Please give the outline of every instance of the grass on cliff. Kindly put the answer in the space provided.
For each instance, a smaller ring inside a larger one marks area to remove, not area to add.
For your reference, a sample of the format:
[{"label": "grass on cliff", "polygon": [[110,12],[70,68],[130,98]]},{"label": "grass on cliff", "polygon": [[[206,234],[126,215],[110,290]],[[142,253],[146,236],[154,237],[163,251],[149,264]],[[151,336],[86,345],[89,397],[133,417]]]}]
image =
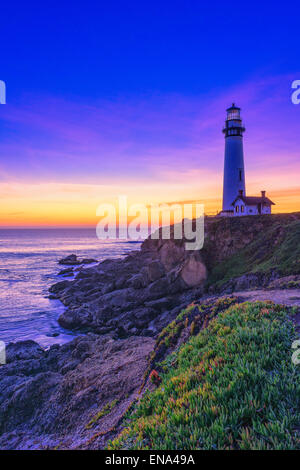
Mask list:
[{"label": "grass on cliff", "polygon": [[258,235],[256,239],[251,242],[245,247],[222,262],[213,267],[209,276],[208,283],[210,285],[214,284],[221,285],[231,279],[242,275],[246,273],[268,273],[273,270],[283,275],[296,274],[300,274],[300,221],[297,220],[283,227],[279,223],[267,228]]},{"label": "grass on cliff", "polygon": [[97,423],[99,419],[100,419],[104,416],[110,413],[115,406],[117,405],[118,401],[117,399],[116,399],[111,402],[107,403],[96,415],[94,415],[85,427],[87,429],[91,429],[95,423]]},{"label": "grass on cliff", "polygon": [[230,307],[211,321],[209,325],[166,359],[162,365],[166,370],[161,375],[161,383],[154,391],[146,393],[137,407],[129,417],[125,428],[117,439],[109,443],[108,448],[112,450],[123,449],[283,449],[293,449],[300,448],[299,434],[300,414],[300,366],[293,365],[291,358],[292,352],[291,345],[295,335],[292,323],[287,317],[287,312],[283,307],[266,302],[238,304]]}]

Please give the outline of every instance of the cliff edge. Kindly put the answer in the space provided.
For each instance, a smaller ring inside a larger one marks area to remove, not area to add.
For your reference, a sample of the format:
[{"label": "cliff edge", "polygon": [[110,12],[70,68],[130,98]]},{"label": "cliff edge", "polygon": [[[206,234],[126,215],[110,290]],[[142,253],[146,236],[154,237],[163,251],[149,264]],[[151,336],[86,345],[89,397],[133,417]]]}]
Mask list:
[{"label": "cliff edge", "polygon": [[187,305],[196,297],[217,294],[231,293],[237,290],[245,290],[260,287],[286,288],[300,287],[300,213],[254,216],[234,218],[205,218],[205,239],[203,249],[195,251],[187,251],[185,247],[186,239],[175,240],[172,229],[170,240],[159,239],[148,239],[143,242],[141,249],[120,260],[106,260],[93,267],[81,270],[74,280],[59,282],[50,288],[51,293],[61,300],[67,308],[58,321],[64,327],[72,329],[80,328],[84,331],[91,331],[101,334],[112,334],[116,337],[122,338],[134,335],[155,336]]}]

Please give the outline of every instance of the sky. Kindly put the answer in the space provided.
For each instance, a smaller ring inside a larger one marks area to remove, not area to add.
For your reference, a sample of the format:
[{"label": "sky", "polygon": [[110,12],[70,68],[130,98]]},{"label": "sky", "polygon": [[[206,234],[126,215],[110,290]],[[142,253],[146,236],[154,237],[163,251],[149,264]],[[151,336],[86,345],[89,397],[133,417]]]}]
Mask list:
[{"label": "sky", "polygon": [[141,2],[131,1],[87,2],[12,2],[1,6],[0,46],[1,50],[0,77],[6,84],[6,104],[0,106],[0,226],[94,226],[97,222],[96,210],[101,203],[115,203],[119,195],[127,195],[129,203],[158,203],[196,200],[205,204],[205,213],[214,214],[221,209],[224,148],[223,128],[226,108],[234,101],[240,108],[245,127],[244,143],[247,195],[258,195],[263,188],[275,203],[274,212],[300,211],[300,106],[291,103],[292,81],[300,79],[299,46],[300,7],[290,1],[278,6],[272,2],[241,2],[237,5],[222,1],[213,2],[187,1]]}]

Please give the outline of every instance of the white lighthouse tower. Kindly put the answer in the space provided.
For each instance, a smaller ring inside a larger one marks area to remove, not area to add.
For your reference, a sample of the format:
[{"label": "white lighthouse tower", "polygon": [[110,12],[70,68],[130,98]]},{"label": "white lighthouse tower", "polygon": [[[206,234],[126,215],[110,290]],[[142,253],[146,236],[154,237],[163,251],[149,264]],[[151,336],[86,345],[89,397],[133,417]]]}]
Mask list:
[{"label": "white lighthouse tower", "polygon": [[242,194],[246,197],[245,182],[244,157],[243,152],[243,133],[245,129],[242,124],[242,121],[240,115],[240,109],[233,103],[231,107],[227,109],[227,115],[223,132],[225,135],[225,150],[224,169],[223,192],[223,203],[222,214],[224,215],[233,213],[233,206],[232,204],[238,194]]}]

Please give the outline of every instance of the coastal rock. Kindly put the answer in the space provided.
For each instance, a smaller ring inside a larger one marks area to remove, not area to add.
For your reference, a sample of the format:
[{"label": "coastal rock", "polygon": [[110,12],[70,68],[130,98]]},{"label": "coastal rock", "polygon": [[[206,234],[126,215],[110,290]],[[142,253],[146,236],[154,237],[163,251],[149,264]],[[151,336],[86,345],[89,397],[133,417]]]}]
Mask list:
[{"label": "coastal rock", "polygon": [[55,294],[59,292],[64,290],[65,288],[69,286],[69,281],[61,281],[55,284],[50,287],[49,292]]},{"label": "coastal rock", "polygon": [[[28,341],[7,345],[7,364],[0,367],[0,449],[20,449],[55,448],[69,449],[104,448],[107,442],[118,434],[122,418],[133,401],[139,398],[138,391],[143,383],[145,371],[152,363],[147,361],[150,354],[160,360],[195,333],[225,306],[229,305],[228,300],[219,301],[206,313],[197,307],[204,299],[203,305],[209,301],[207,293],[231,292],[237,289],[254,289],[258,286],[298,286],[300,275],[299,253],[300,213],[283,216],[251,217],[251,225],[247,217],[228,220],[209,218],[206,222],[206,236],[203,251],[187,252],[184,247],[185,240],[147,239],[140,250],[133,252],[122,259],[106,260],[93,266],[81,267],[74,279],[61,281],[49,290],[68,307],[58,320],[64,328],[79,329],[89,333],[61,346],[55,345],[45,351],[32,341]],[[192,303],[186,318],[178,317],[184,307]],[[166,329],[162,337],[157,335],[174,320],[174,327],[170,338],[170,329]],[[289,301],[294,303],[298,293],[288,292]],[[269,298],[270,291],[261,291],[260,298]],[[153,351],[154,340],[152,336],[157,338],[157,348]],[[240,292],[246,300],[248,292]],[[236,302],[239,298],[229,300]]]},{"label": "coastal rock", "polygon": [[76,265],[80,264],[80,262],[75,254],[72,254],[68,256],[59,260],[58,263],[58,264],[65,265]]},{"label": "coastal rock", "polygon": [[44,350],[35,342],[31,340],[27,340],[25,341],[21,341],[17,343],[9,343],[6,348],[6,362],[9,363],[15,361],[21,360],[38,359],[42,357]]},{"label": "coastal rock", "polygon": [[[154,337],[160,327],[168,325],[174,306],[186,304],[197,296],[207,293],[215,294],[230,293],[236,290],[254,289],[261,286],[266,287],[276,279],[289,274],[300,274],[299,256],[297,250],[300,231],[300,214],[279,215],[231,218],[221,218],[209,217],[205,219],[205,236],[204,245],[201,250],[189,251],[185,249],[186,239],[174,239],[174,227],[171,227],[170,239],[163,239],[161,230],[156,238],[149,238],[142,243],[140,251],[133,251],[122,259],[108,259],[93,266],[81,268],[73,280],[60,282],[51,287],[50,292],[58,297],[68,309],[59,317],[59,323],[66,328],[100,331],[109,327],[123,333],[122,327],[128,336],[133,329],[136,335],[145,334],[145,330],[151,330]],[[143,321],[133,324],[134,318],[147,308],[151,308],[151,315],[143,317]],[[278,250],[273,257],[274,248]],[[280,249],[286,243],[285,250]],[[290,249],[291,242],[295,249]],[[169,301],[164,306],[165,298]]]},{"label": "coastal rock", "polygon": [[159,251],[159,256],[160,260],[164,267],[167,271],[171,270],[174,266],[178,264],[179,262],[184,260],[185,253],[184,246],[175,243],[174,240],[168,240],[164,243],[163,243]]},{"label": "coastal rock", "polygon": [[156,260],[151,262],[150,262],[146,268],[145,267],[146,273],[146,274],[151,282],[155,281],[159,279],[164,276],[165,273],[164,264]]},{"label": "coastal rock", "polygon": [[127,284],[129,287],[131,286],[136,289],[141,289],[139,288],[145,287],[145,280],[143,275],[141,274],[135,274],[137,275],[133,275],[127,282]]},{"label": "coastal rock", "polygon": [[[188,280],[188,274],[194,267],[184,261],[177,264],[177,268],[170,271],[166,270],[156,250],[150,249],[132,253],[123,259],[115,260],[106,260],[93,267],[84,269],[77,274],[74,280],[52,286],[51,290],[68,308],[59,318],[59,324],[65,328],[75,329],[82,328],[92,331],[106,331],[107,327],[115,329],[114,334],[122,336],[133,334],[143,334],[147,329],[147,335],[157,333],[156,322],[161,326],[162,322],[159,318],[161,313],[184,301],[185,292],[189,287],[181,275],[181,271],[184,266],[183,276],[195,287],[197,283],[197,276],[202,286],[204,277],[193,271],[193,280]],[[166,316],[164,321],[166,326],[169,320]],[[189,301],[193,294],[191,289],[190,297],[185,301]],[[170,243],[167,251],[172,252]],[[178,254],[175,248],[176,258],[178,260]],[[151,333],[148,331],[151,322]],[[170,266],[175,264],[169,263]]]},{"label": "coastal rock", "polygon": [[173,300],[170,298],[161,298],[159,299],[147,302],[145,302],[145,306],[153,309],[160,310],[164,310],[171,307],[173,303]]},{"label": "coastal rock", "polygon": [[199,285],[205,281],[207,277],[207,271],[206,267],[201,259],[200,255],[198,253],[191,256],[187,259],[182,268],[181,272],[181,276],[183,280],[187,285],[189,287],[193,287]]},{"label": "coastal rock", "polygon": [[76,254],[72,254],[58,261],[58,264],[63,265],[71,265],[90,264],[95,263],[98,261],[92,258],[88,258],[78,259]]},{"label": "coastal rock", "polygon": [[67,268],[65,269],[64,269],[60,271],[59,271],[58,275],[68,276],[72,276],[74,273],[73,268]]},{"label": "coastal rock", "polygon": [[70,329],[74,328],[75,330],[79,324],[81,328],[86,327],[84,326],[89,326],[92,320],[92,317],[88,310],[87,310],[82,307],[80,307],[74,310],[68,310],[63,314],[60,316],[58,321],[59,323],[63,328]]},{"label": "coastal rock", "polygon": [[[96,440],[97,448],[103,448],[107,440],[112,434],[111,428],[117,427],[120,420],[128,407],[137,396],[147,365],[147,358],[153,347],[154,341],[148,337],[133,337],[122,340],[114,340],[109,336],[100,336],[90,334],[76,338],[62,346],[54,345],[47,351],[43,351],[34,341],[12,344],[7,347],[10,363],[0,367],[0,393],[1,397],[0,412],[0,449],[22,449],[69,448],[89,447],[93,445],[88,443],[96,433],[101,434]],[[101,415],[103,409],[108,410]]]},{"label": "coastal rock", "polygon": [[92,258],[84,258],[81,260],[81,264],[89,264],[96,263],[97,261],[96,259]]}]

